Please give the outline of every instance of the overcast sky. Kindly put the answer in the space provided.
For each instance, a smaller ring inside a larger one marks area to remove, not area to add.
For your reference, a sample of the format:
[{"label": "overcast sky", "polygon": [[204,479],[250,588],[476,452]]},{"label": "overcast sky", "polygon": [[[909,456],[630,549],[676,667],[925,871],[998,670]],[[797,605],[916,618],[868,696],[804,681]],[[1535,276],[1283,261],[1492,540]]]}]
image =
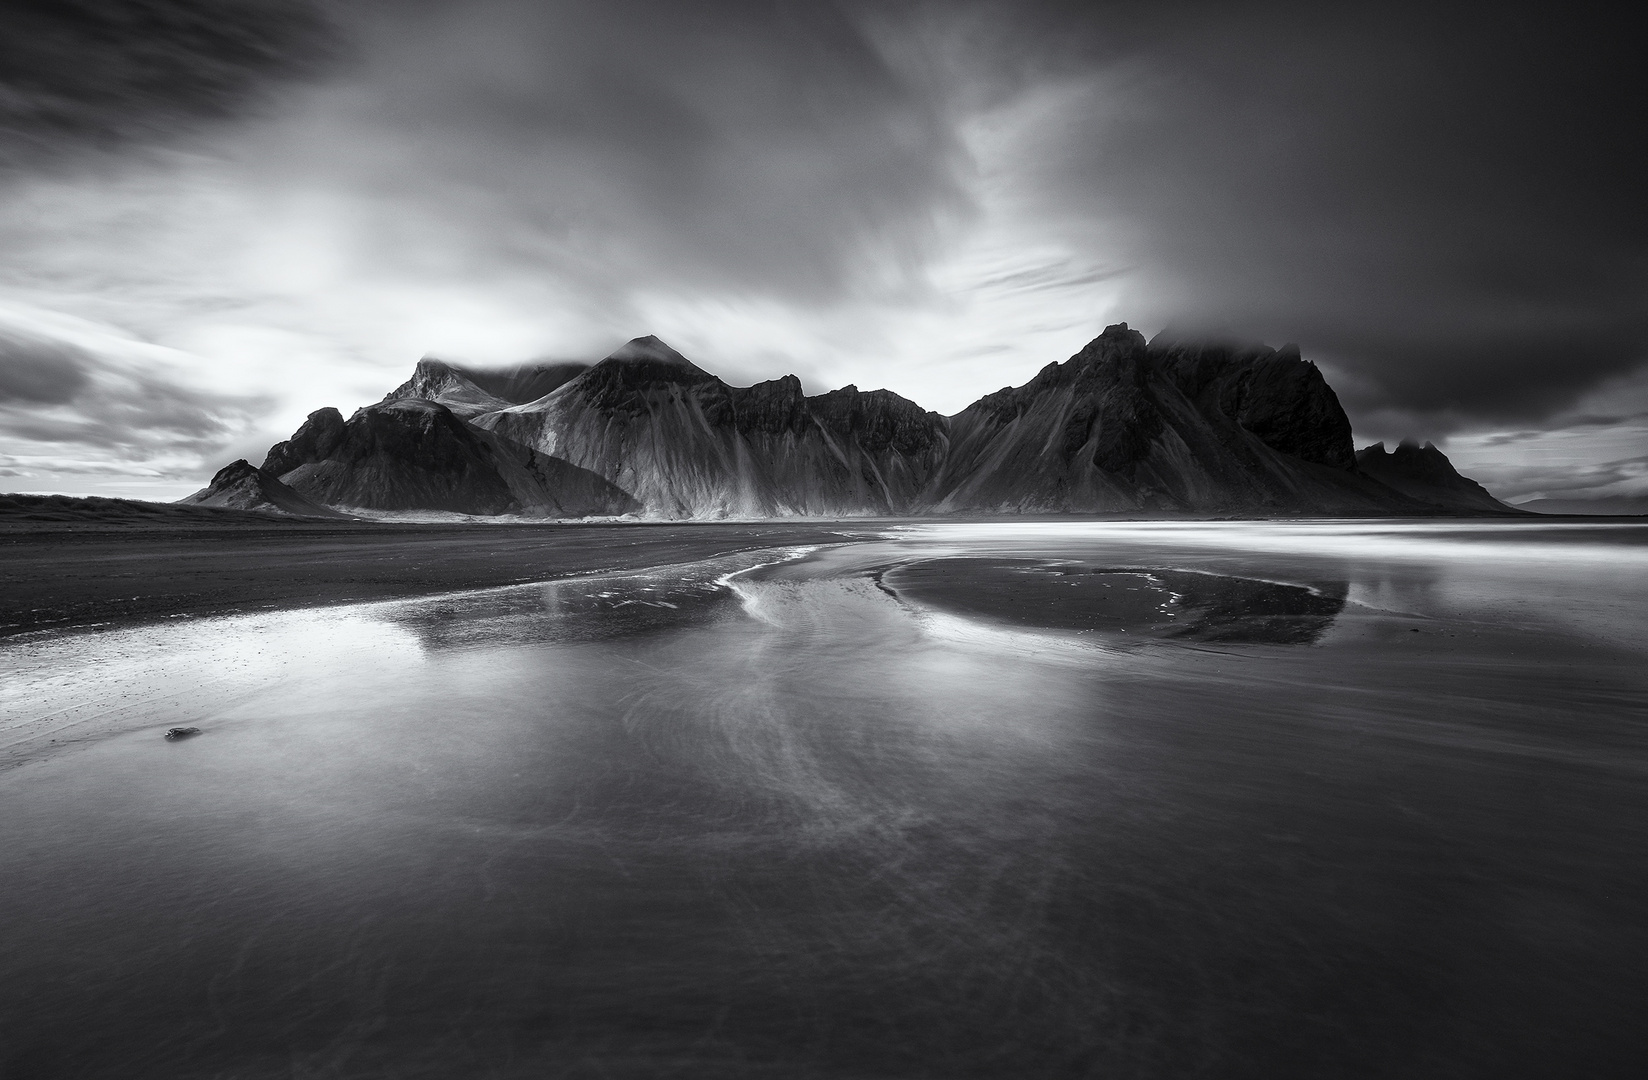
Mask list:
[{"label": "overcast sky", "polygon": [[1420,5],[1033,3],[695,3],[690,0],[358,0],[11,0],[0,17],[0,489],[177,498],[235,456],[254,459],[323,404],[348,410],[381,397],[426,353],[482,365],[601,356],[629,337],[652,332],[734,384],[798,373],[811,394],[847,383],[892,389],[946,414],[1073,353],[1111,321],[1297,344],[1326,370],[1365,443],[1430,437],[1502,497],[1648,494],[1648,211],[1643,203],[1645,90],[1632,34],[1572,11]]}]

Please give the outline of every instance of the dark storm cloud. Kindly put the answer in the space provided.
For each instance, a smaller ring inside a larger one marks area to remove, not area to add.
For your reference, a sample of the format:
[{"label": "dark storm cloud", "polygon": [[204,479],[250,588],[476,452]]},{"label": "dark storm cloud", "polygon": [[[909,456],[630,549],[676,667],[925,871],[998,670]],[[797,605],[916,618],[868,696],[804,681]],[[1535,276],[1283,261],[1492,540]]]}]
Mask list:
[{"label": "dark storm cloud", "polygon": [[1084,63],[1103,74],[1091,113],[1061,133],[1044,176],[1050,198],[1066,209],[1099,211],[1129,237],[1139,319],[1201,324],[1304,343],[1307,352],[1355,371],[1370,392],[1360,405],[1491,420],[1545,416],[1600,380],[1648,360],[1648,206],[1640,195],[1646,157],[1640,126],[1648,104],[1634,37],[1599,13],[1568,7],[1337,5],[1158,8],[1047,6],[1033,32],[1064,43],[1051,51],[1064,78],[1081,75]]},{"label": "dark storm cloud", "polygon": [[92,358],[82,350],[70,344],[11,333],[0,327],[0,406],[14,403],[56,405],[70,403],[89,384],[87,370],[92,364]]},{"label": "dark storm cloud", "polygon": [[253,396],[205,392],[181,385],[167,373],[126,356],[105,355],[67,341],[0,326],[0,434],[31,443],[124,449],[141,454],[207,448],[223,441],[267,403]]},{"label": "dark storm cloud", "polygon": [[829,303],[873,282],[880,288],[931,250],[936,220],[969,214],[968,163],[958,132],[967,112],[1051,87],[1084,84],[1020,161],[1022,192],[1051,218],[1077,223],[1102,265],[1124,267],[1122,318],[1302,343],[1307,353],[1346,373],[1351,410],[1438,434],[1448,426],[1539,419],[1648,357],[1648,213],[1637,189],[1646,159],[1637,125],[1648,110],[1629,34],[1586,12],[1420,5],[662,3],[655,0],[543,3],[472,0],[382,7],[360,24],[370,89],[355,115],[398,140],[406,156],[370,181],[466,221],[482,264],[549,259],[601,296],[648,287]]},{"label": "dark storm cloud", "polygon": [[316,70],[332,47],[332,35],[319,5],[309,0],[9,0],[0,6],[0,167],[38,164],[85,146],[115,147],[169,138],[204,121],[233,118],[255,103],[265,84]]}]

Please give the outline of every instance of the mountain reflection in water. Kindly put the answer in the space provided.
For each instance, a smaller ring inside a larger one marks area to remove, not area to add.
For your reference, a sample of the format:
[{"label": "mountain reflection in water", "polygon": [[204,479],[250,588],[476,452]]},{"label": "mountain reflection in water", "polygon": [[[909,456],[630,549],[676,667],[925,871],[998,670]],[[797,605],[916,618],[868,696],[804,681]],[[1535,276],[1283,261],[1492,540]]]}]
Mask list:
[{"label": "mountain reflection in water", "polygon": [[1303,644],[1319,639],[1343,608],[1349,587],[1346,581],[1296,585],[1207,572],[1157,568],[1113,568],[1069,562],[1041,562],[1006,559],[949,558],[900,564],[881,574],[878,581],[894,596],[963,614],[1017,625],[1086,632],[1131,633],[1138,639],[1152,637],[1244,643]]},{"label": "mountain reflection in water", "polygon": [[[65,745],[0,774],[0,1076],[1179,1077],[1624,1075],[1648,1050],[1639,1014],[1648,996],[1648,632],[1648,536],[1643,529],[1346,523],[917,525],[875,540],[406,602],[209,620],[1,644],[0,732],[14,749],[48,728]],[[198,738],[166,742],[173,725],[200,727]]]}]

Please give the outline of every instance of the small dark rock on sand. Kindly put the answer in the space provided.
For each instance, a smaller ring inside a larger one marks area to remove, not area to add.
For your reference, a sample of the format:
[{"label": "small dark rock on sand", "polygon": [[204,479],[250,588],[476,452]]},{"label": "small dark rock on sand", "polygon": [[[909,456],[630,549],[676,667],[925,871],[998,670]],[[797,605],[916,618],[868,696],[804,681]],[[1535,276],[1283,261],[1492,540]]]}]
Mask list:
[{"label": "small dark rock on sand", "polygon": [[179,740],[198,735],[202,732],[198,727],[173,727],[167,730],[164,737],[168,740]]}]

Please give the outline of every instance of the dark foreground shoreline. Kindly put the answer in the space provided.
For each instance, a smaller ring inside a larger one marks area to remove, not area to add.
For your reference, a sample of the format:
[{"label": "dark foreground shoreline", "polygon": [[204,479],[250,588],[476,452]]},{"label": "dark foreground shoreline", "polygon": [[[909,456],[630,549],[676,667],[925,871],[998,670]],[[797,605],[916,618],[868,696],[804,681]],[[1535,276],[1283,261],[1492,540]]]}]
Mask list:
[{"label": "dark foreground shoreline", "polygon": [[402,598],[704,559],[719,554],[781,546],[839,543],[877,529],[875,522],[416,524],[412,523],[285,521],[263,514],[233,513],[67,520],[28,520],[0,514],[0,639],[34,632],[107,625],[127,625],[183,615],[210,615]]},{"label": "dark foreground shoreline", "polygon": [[[611,570],[636,569],[776,546],[839,543],[872,535],[909,518],[789,519],[712,522],[446,522],[298,519],[258,511],[118,499],[0,494],[0,639],[44,631],[140,623],[167,618],[405,598],[531,582]],[[1443,515],[1460,519],[1491,517],[1552,522],[1639,519],[1525,515]],[[1239,520],[1186,514],[1152,516],[1150,520]],[[1140,520],[1135,514],[1077,515],[1081,520]],[[1024,515],[1017,520],[1073,520],[1056,515]],[[979,514],[915,521],[980,520]]]}]

